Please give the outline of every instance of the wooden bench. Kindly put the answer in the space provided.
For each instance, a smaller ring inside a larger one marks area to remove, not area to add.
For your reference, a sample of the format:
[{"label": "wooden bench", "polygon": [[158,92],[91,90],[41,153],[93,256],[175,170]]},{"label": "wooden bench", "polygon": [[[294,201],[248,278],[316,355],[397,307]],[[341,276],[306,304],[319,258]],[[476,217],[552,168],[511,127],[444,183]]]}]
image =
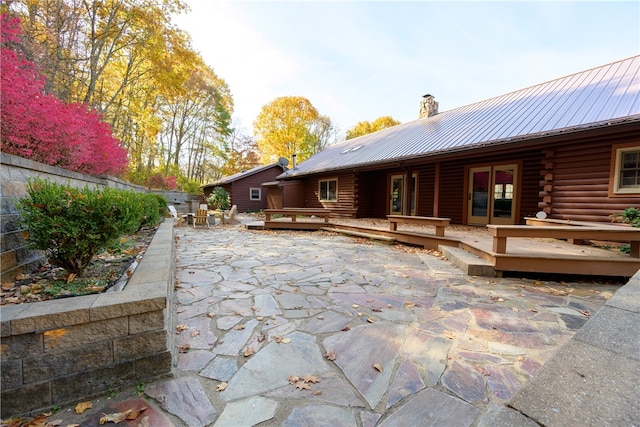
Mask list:
[{"label": "wooden bench", "polygon": [[487,228],[493,237],[493,252],[501,254],[506,253],[507,237],[544,238],[550,238],[574,240],[592,240],[622,242],[630,242],[631,247],[630,256],[636,258],[640,258],[640,229],[629,227],[617,227],[608,226],[604,227],[590,226],[537,226],[515,225],[487,225]]},{"label": "wooden bench", "polygon": [[435,226],[435,235],[439,237],[444,237],[445,233],[445,228],[450,224],[450,218],[444,218],[431,217],[415,216],[392,215],[387,215],[391,231],[397,231],[397,224],[402,223],[406,224],[423,225]]},{"label": "wooden bench", "polygon": [[324,222],[328,224],[331,213],[332,212],[328,209],[296,208],[284,208],[280,209],[267,209],[264,211],[265,215],[265,221],[267,222],[271,221],[271,215],[281,215],[286,217],[290,217],[292,222],[296,222],[296,218],[299,216],[314,216],[324,218]]}]

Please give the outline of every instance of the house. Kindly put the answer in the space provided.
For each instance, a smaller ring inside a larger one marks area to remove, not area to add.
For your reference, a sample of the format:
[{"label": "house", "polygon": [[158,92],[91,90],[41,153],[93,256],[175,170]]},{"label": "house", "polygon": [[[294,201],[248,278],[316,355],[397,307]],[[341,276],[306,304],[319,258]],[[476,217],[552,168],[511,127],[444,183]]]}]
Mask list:
[{"label": "house", "polygon": [[266,182],[272,181],[279,175],[283,173],[283,166],[277,162],[270,164],[261,166],[229,176],[208,184],[201,186],[203,190],[205,199],[208,198],[215,187],[222,187],[229,193],[231,206],[236,205],[238,212],[244,212],[262,210],[267,207],[266,191],[262,188],[262,184]]},{"label": "house", "polygon": [[[286,194],[284,207],[327,208],[357,208],[357,217],[385,218],[389,214],[446,217],[459,224],[522,224],[525,217],[537,216],[569,220],[611,222],[610,215],[632,206],[640,207],[640,55],[447,111],[438,112],[438,104],[432,95],[425,95],[420,106],[420,117],[416,120],[330,146],[277,177],[283,188],[297,194]],[[293,200],[295,204],[287,205],[286,200]]]}]

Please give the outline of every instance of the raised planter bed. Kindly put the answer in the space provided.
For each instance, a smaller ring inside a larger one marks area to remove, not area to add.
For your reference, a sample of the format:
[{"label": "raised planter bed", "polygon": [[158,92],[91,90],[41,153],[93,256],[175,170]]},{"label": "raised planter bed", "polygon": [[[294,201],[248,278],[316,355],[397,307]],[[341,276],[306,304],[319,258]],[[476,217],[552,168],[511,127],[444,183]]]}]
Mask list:
[{"label": "raised planter bed", "polygon": [[164,221],[156,232],[142,259],[122,291],[105,293],[0,307],[1,367],[1,418],[29,414],[92,397],[113,390],[170,375],[172,368],[172,335],[170,325],[170,312],[175,264],[172,221]]}]

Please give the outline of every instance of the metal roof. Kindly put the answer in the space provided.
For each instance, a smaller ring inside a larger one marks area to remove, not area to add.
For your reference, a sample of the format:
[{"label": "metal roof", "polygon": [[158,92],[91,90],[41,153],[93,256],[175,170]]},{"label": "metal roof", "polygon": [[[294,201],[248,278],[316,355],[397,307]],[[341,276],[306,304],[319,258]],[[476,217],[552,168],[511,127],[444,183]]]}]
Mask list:
[{"label": "metal roof", "polygon": [[233,175],[228,176],[220,179],[211,183],[205,184],[200,187],[204,188],[212,186],[228,184],[263,171],[271,168],[275,166],[281,167],[279,163],[277,162],[270,164],[256,167],[246,171],[242,171]]},{"label": "metal roof", "polygon": [[573,130],[601,126],[620,121],[640,120],[640,55],[533,86],[500,96],[399,125],[330,146],[301,163],[296,168],[280,175],[279,179],[321,172],[372,165],[397,160],[443,154],[484,146],[512,143],[540,136],[566,132]]}]

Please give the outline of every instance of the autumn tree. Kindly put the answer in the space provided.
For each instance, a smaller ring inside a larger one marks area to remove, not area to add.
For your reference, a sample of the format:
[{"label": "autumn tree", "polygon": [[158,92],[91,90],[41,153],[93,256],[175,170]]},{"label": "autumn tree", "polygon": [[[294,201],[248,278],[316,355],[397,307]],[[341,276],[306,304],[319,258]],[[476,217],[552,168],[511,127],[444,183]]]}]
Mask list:
[{"label": "autumn tree", "polygon": [[25,36],[19,49],[35,62],[45,77],[45,91],[69,102],[83,102],[102,114],[129,153],[130,159],[129,180],[142,184],[153,175],[176,175],[180,183],[206,179],[210,169],[224,160],[224,138],[230,126],[233,103],[230,92],[224,80],[217,76],[192,47],[189,35],[172,24],[172,16],[188,9],[184,0],[111,0],[97,1],[75,0],[15,0],[6,5],[11,14],[22,17]]},{"label": "autumn tree", "polygon": [[225,146],[226,154],[226,160],[220,169],[220,177],[232,175],[245,170],[249,170],[260,165],[260,156],[258,147],[256,141],[250,136],[242,134],[240,130],[234,129],[231,134],[227,137]]},{"label": "autumn tree", "polygon": [[0,62],[2,66],[1,81],[1,94],[2,106],[0,113],[2,151],[70,170],[94,174],[118,174],[124,171],[127,161],[126,151],[120,147],[119,141],[113,137],[110,126],[101,120],[101,115],[83,104],[66,104],[54,96],[44,92],[44,80],[32,62],[11,48],[19,44],[20,37],[19,19],[2,14]]},{"label": "autumn tree", "polygon": [[306,98],[290,96],[277,98],[269,104],[263,106],[253,125],[257,143],[262,157],[262,162],[266,164],[275,161],[281,156],[292,160],[292,155],[296,153],[298,161],[303,161],[319,151],[325,147],[331,134],[332,124],[328,117],[320,115],[315,107]]},{"label": "autumn tree", "polygon": [[395,120],[390,116],[383,116],[374,120],[373,122],[365,121],[358,122],[355,126],[347,131],[346,135],[346,139],[350,139],[365,135],[371,133],[376,132],[383,129],[395,126],[400,124],[400,122]]}]

